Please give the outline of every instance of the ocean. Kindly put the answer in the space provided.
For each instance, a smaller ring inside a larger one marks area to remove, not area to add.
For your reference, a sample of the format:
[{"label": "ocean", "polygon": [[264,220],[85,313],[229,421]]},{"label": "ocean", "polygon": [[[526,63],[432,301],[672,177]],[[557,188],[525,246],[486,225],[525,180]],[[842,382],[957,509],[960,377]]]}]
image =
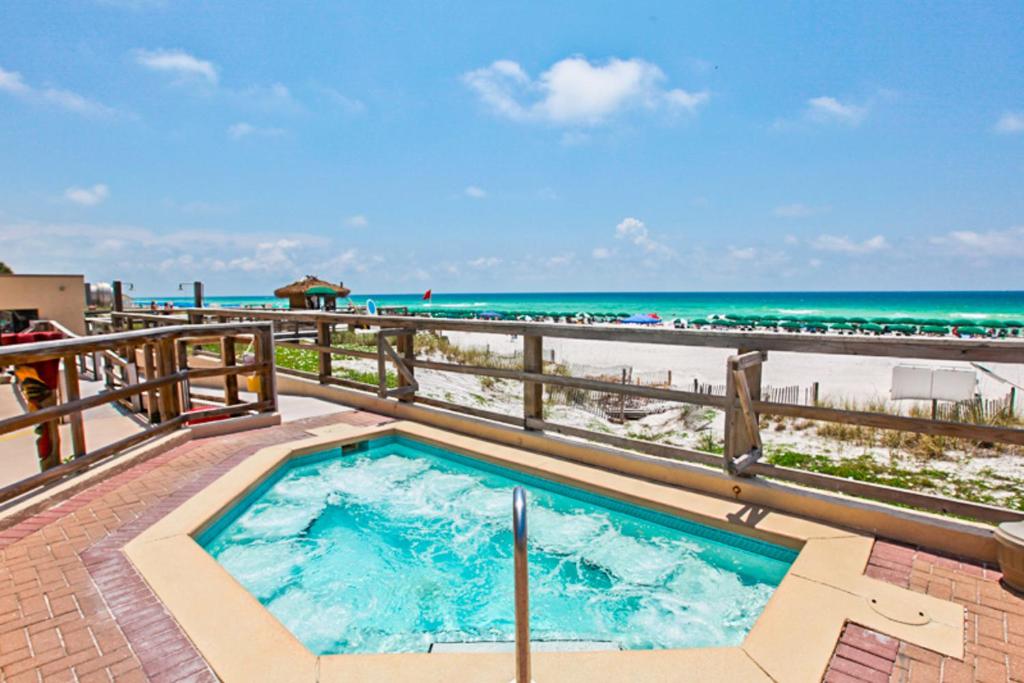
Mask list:
[{"label": "ocean", "polygon": [[[658,292],[466,293],[434,293],[432,302],[424,302],[421,294],[353,294],[350,299],[361,306],[370,298],[381,306],[405,306],[414,311],[464,311],[535,314],[539,313],[642,314],[655,313],[664,319],[693,319],[719,314],[777,315],[781,316],[822,315],[878,317],[969,318],[1024,318],[1024,291],[927,291],[923,292],[726,292],[718,293]],[[259,305],[286,307],[287,301],[269,296],[209,296],[204,300],[208,307],[237,307]],[[167,300],[177,306],[191,306],[191,297],[133,296],[137,305],[146,306],[151,300],[161,304]]]}]

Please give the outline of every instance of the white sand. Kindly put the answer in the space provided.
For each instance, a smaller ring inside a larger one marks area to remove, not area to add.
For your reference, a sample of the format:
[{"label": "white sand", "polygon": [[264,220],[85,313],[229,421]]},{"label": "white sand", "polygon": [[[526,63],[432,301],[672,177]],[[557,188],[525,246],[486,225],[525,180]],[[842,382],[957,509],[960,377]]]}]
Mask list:
[{"label": "white sand", "polygon": [[[893,367],[901,364],[934,367],[952,367],[973,369],[970,363],[801,353],[770,352],[763,373],[763,384],[779,387],[797,385],[803,388],[819,381],[821,398],[848,399],[860,402],[888,398]],[[627,365],[639,372],[672,370],[673,384],[681,388],[691,387],[694,377],[703,383],[724,384],[726,359],[735,351],[722,349],[545,338],[544,358],[548,360],[553,349],[555,360],[566,363],[605,366]],[[447,332],[446,336],[455,344],[465,347],[488,347],[496,353],[509,354],[522,350],[522,340],[502,335],[483,335],[475,333]],[[985,398],[1002,398],[1010,391],[1008,386],[978,371],[980,391]],[[1020,385],[1024,385],[1024,366],[985,362],[984,366]]]},{"label": "white sand", "polygon": [[[893,366],[903,364],[939,367],[971,368],[970,363],[927,361],[833,355],[770,352],[764,373],[764,384],[778,387],[798,385],[802,390],[817,380],[820,384],[820,397],[862,403],[874,399],[888,399]],[[636,372],[672,371],[673,384],[680,389],[692,388],[694,377],[703,383],[724,384],[725,362],[733,350],[544,338],[544,357],[563,363],[609,368],[626,365]],[[679,404],[666,411],[620,425],[578,407],[562,405],[548,406],[547,419],[557,423],[694,448],[709,435],[720,443],[724,432],[723,412]],[[480,377],[418,369],[416,375],[422,395],[517,417],[522,415],[522,384],[504,379],[483,384]],[[890,463],[910,469],[923,465],[914,455],[890,451],[882,445],[866,446],[819,436],[814,427],[789,420],[780,431],[771,423],[761,431],[766,446],[835,458],[868,455],[883,463]],[[969,453],[949,452],[943,458],[926,461],[928,467],[954,472],[959,476],[989,479],[989,472],[1024,479],[1024,456],[975,450]],[[509,355],[522,351],[522,341],[508,336],[450,332],[445,334],[452,343],[464,347],[485,347],[495,353]],[[984,398],[1004,398],[1010,387],[978,371],[979,387]],[[1024,384],[1024,367],[985,363],[986,367],[1019,384]],[[376,372],[376,361],[353,360],[342,363],[347,367]],[[1001,483],[997,495],[1009,495],[1005,487],[1017,485]],[[582,368],[570,368],[577,375]]]}]

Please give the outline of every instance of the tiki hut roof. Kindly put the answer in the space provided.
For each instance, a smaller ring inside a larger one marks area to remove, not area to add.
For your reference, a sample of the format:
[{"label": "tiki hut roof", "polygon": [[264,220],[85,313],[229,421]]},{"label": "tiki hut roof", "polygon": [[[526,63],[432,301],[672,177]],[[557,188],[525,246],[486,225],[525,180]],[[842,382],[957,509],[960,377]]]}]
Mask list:
[{"label": "tiki hut roof", "polygon": [[333,290],[336,296],[343,298],[349,296],[350,290],[341,284],[334,284],[320,279],[312,275],[308,275],[304,278],[275,290],[274,296],[280,298],[289,298],[295,296],[304,296],[309,289],[316,288],[327,288]]}]

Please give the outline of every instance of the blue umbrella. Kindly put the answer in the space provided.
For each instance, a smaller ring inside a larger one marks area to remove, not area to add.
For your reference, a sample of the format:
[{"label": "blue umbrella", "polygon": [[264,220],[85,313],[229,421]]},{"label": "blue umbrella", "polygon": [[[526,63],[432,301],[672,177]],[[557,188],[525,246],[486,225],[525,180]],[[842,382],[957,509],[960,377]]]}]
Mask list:
[{"label": "blue umbrella", "polygon": [[630,324],[658,324],[662,323],[662,320],[649,315],[637,314],[623,319],[619,322]]}]

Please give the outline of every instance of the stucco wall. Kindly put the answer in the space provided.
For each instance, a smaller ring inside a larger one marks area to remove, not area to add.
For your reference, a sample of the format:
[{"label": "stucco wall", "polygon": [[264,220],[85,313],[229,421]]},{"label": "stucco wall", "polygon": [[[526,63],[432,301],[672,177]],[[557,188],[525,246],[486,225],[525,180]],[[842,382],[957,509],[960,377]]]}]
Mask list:
[{"label": "stucco wall", "polygon": [[85,334],[83,315],[85,304],[84,275],[19,275],[0,275],[0,310],[23,309],[38,309],[40,319],[53,319],[77,334]]}]

